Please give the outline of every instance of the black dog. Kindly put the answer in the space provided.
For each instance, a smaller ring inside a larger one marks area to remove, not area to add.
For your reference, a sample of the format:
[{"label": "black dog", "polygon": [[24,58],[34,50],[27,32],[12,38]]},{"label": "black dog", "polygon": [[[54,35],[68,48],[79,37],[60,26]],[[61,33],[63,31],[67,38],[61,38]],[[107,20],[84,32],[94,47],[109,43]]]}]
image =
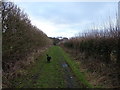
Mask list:
[{"label": "black dog", "polygon": [[51,63],[50,62],[51,58],[52,57],[48,56],[48,54],[46,54],[47,56],[47,62]]}]

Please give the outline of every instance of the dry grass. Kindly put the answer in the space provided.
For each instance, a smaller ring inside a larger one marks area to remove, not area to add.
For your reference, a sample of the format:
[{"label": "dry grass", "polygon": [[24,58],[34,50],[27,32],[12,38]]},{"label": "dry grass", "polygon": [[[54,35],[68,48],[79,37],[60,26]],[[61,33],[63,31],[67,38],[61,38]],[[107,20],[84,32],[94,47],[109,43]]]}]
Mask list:
[{"label": "dry grass", "polygon": [[14,65],[11,65],[11,66],[8,72],[3,72],[2,75],[3,77],[2,78],[3,80],[2,85],[5,89],[5,86],[7,88],[12,86],[11,80],[12,80],[17,77],[23,76],[28,74],[27,70],[26,72],[27,68],[30,68],[28,67],[34,65],[34,63],[37,57],[41,54],[48,48],[51,46],[46,46],[48,47],[39,48],[41,49],[36,50],[29,55],[25,60],[21,60],[14,63]]}]

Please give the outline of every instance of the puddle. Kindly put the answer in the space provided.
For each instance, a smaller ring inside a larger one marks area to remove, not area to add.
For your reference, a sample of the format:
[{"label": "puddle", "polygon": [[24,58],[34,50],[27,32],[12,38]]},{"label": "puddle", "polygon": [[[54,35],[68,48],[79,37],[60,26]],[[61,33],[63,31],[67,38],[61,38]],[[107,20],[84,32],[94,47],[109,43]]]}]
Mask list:
[{"label": "puddle", "polygon": [[62,65],[64,68],[69,66],[65,63],[62,64]]}]

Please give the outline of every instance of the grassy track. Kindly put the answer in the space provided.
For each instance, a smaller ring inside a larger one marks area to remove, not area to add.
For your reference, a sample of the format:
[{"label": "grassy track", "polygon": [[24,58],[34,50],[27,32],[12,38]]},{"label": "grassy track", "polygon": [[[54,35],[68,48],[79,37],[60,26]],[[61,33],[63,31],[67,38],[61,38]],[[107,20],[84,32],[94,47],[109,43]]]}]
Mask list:
[{"label": "grassy track", "polygon": [[[79,81],[87,87],[92,87],[85,79],[85,78],[81,72],[79,71],[78,64],[72,60],[70,58],[61,48],[57,46],[54,46],[49,49],[49,50],[45,52],[36,59],[36,63],[26,70],[24,72],[27,74],[23,76],[15,79],[13,82],[14,86],[18,88],[49,88],[57,88],[78,87],[82,87]],[[47,63],[46,60],[46,53],[50,55],[52,58],[51,63]],[[62,66],[64,62],[65,64],[65,61],[68,65],[69,66],[65,68],[63,67]],[[70,78],[71,77],[73,78]],[[79,80],[76,80],[77,79]]]}]

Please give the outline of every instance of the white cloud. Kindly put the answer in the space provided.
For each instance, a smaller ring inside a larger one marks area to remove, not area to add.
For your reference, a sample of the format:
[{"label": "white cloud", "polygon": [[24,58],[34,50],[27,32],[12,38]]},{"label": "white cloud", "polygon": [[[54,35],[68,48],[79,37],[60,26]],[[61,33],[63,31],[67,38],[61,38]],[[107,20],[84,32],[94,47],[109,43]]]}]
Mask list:
[{"label": "white cloud", "polygon": [[56,37],[60,36],[65,37],[71,37],[75,35],[75,34],[79,32],[79,30],[77,29],[70,28],[76,25],[80,25],[78,24],[72,24],[74,25],[68,24],[56,24],[53,22],[43,19],[36,19],[32,17],[31,19],[31,23],[36,26],[45,33],[49,36],[52,37]]},{"label": "white cloud", "polygon": [[49,36],[53,36],[54,33],[57,29],[54,25],[53,23],[46,21],[41,20],[37,20],[33,19],[35,20],[31,20],[32,24],[36,26],[45,33]]}]

